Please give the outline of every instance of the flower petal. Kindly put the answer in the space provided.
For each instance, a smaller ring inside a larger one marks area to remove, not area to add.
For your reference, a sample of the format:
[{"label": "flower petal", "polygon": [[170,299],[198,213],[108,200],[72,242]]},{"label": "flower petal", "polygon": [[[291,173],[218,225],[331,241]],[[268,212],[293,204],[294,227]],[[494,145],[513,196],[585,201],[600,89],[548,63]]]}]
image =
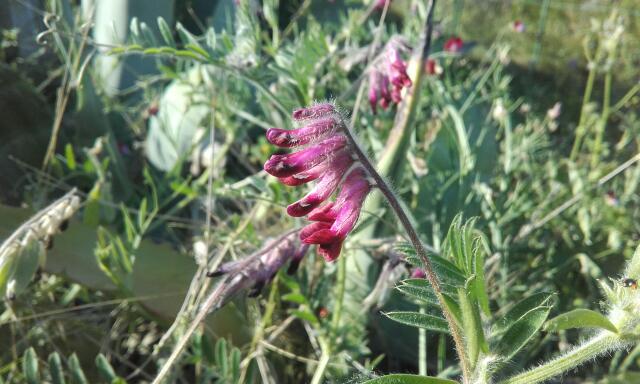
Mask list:
[{"label": "flower petal", "polygon": [[300,217],[309,213],[317,207],[329,197],[337,188],[344,175],[344,173],[353,161],[349,155],[343,151],[341,155],[332,160],[329,168],[316,185],[306,196],[297,202],[292,204],[287,207],[287,213],[291,216],[296,217]]},{"label": "flower petal", "polygon": [[340,240],[332,243],[323,244],[318,247],[318,252],[326,261],[331,262],[335,261],[339,256],[341,251],[342,245],[344,240]]},{"label": "flower petal", "polygon": [[294,147],[304,145],[322,138],[332,131],[333,133],[338,125],[338,121],[334,117],[329,117],[310,123],[303,127],[294,130],[290,130],[275,128],[270,128],[267,132],[266,136],[268,141],[273,144],[282,147]]},{"label": "flower petal", "polygon": [[309,220],[314,221],[326,222],[333,223],[336,217],[335,208],[335,202],[331,202],[315,209],[309,213],[308,218]]},{"label": "flower petal", "polygon": [[303,242],[314,233],[318,231],[330,228],[331,224],[332,223],[322,222],[318,222],[307,225],[300,232],[299,236],[300,238]]},{"label": "flower petal", "polygon": [[[321,229],[311,233],[306,237],[302,241],[306,244],[328,244],[337,241],[339,238],[333,230],[329,229]],[[313,223],[316,224],[324,224],[322,223]]]},{"label": "flower petal", "polygon": [[292,176],[295,174],[306,171],[323,162],[328,157],[336,151],[346,145],[346,139],[344,135],[335,135],[328,138],[316,145],[291,154],[277,155],[272,155],[270,159],[265,163],[264,168],[271,175],[282,178]]}]

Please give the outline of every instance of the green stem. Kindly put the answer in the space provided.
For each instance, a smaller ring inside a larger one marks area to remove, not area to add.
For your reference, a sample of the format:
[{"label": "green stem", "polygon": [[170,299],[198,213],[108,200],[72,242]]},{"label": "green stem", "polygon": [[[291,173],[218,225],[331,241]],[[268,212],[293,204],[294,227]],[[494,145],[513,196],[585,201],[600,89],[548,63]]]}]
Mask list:
[{"label": "green stem", "polygon": [[330,352],[328,347],[322,347],[322,354],[317,366],[313,377],[310,384],[321,384],[324,376],[324,373],[326,369],[330,359]]},{"label": "green stem", "polygon": [[[419,336],[418,344],[419,350],[418,349],[419,356],[419,374],[423,376],[427,376],[427,330],[423,328],[418,328]],[[426,314],[425,306],[421,306],[419,310],[420,314]]]},{"label": "green stem", "polygon": [[338,265],[336,287],[335,300],[336,300],[332,318],[332,332],[335,336],[340,323],[341,316],[342,312],[344,295],[345,291],[346,271],[346,263],[345,258],[340,258],[338,261]]},{"label": "green stem", "polygon": [[591,165],[593,169],[597,164],[600,158],[601,148],[605,129],[610,112],[610,105],[612,81],[612,72],[610,68],[605,75],[603,107],[600,119],[597,126],[596,136],[592,153]]},{"label": "green stem", "polygon": [[533,49],[532,57],[531,61],[534,67],[539,59],[540,54],[542,47],[542,40],[546,26],[546,24],[548,17],[548,12],[550,4],[550,0],[544,0],[542,7],[538,25],[538,30],[536,34],[536,38]]},{"label": "green stem", "polygon": [[346,271],[346,258],[343,257],[338,259],[338,267],[336,280],[335,299],[335,305],[332,317],[331,327],[329,337],[323,336],[319,337],[319,342],[322,350],[320,359],[313,376],[312,383],[321,384],[324,377],[324,375],[334,349],[332,343],[338,338],[337,331],[339,327],[342,311],[345,291]]},{"label": "green stem", "polygon": [[603,332],[592,338],[578,347],[552,360],[533,369],[507,379],[498,384],[529,384],[538,383],[559,375],[601,355],[610,351],[624,347],[625,343],[620,342],[619,335],[608,332]]},{"label": "green stem", "polygon": [[587,105],[590,101],[596,74],[596,60],[599,56],[599,49],[593,61],[590,60],[589,72],[585,89],[583,96],[583,99],[580,111],[580,116],[576,131],[576,137],[574,141],[570,156],[570,160],[574,160],[581,146],[583,138],[586,132],[585,122]]},{"label": "green stem", "polygon": [[640,83],[638,83],[627,92],[615,105],[611,108],[610,113],[614,113],[625,106],[640,90]]}]

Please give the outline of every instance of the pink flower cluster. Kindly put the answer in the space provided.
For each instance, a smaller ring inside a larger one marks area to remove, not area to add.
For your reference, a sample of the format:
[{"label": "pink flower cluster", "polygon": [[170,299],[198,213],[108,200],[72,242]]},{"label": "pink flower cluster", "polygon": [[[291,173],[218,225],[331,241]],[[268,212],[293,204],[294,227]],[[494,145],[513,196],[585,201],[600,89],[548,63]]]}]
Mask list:
[{"label": "pink flower cluster", "polygon": [[[300,238],[305,244],[318,244],[318,251],[328,261],[334,261],[339,255],[344,241],[356,224],[364,200],[372,188],[363,167],[356,162],[343,131],[345,127],[341,117],[332,104],[324,103],[294,111],[292,118],[303,126],[292,130],[272,128],[267,131],[267,140],[274,145],[285,148],[302,147],[298,152],[272,155],[264,166],[265,171],[276,177],[285,185],[296,186],[318,179],[318,181],[308,194],[298,201],[286,207],[289,216],[298,217],[306,216],[312,222],[300,231]],[[335,201],[321,205],[330,198],[339,187],[340,189]]]},{"label": "pink flower cluster", "polygon": [[390,45],[386,50],[384,59],[378,65],[374,65],[369,74],[369,91],[368,98],[374,115],[377,111],[377,105],[386,110],[391,102],[398,104],[402,99],[402,89],[410,87],[413,83],[407,73],[407,63],[402,58],[399,50],[395,45]]}]

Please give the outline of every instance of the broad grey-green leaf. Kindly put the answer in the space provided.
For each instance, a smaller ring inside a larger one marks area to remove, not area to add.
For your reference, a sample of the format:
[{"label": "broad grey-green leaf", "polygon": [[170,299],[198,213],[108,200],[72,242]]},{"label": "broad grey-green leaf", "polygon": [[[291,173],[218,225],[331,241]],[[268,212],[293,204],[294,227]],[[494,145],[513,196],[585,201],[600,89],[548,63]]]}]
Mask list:
[{"label": "broad grey-green leaf", "polygon": [[525,314],[537,307],[541,306],[546,303],[548,303],[553,296],[553,294],[542,292],[532,295],[520,301],[495,323],[493,329],[493,333],[500,333],[507,330],[512,325]]},{"label": "broad grey-green leaf", "polygon": [[171,170],[178,162],[187,158],[196,144],[196,131],[201,126],[203,121],[211,112],[208,98],[205,94],[203,82],[206,75],[201,66],[196,66],[189,71],[186,79],[177,79],[168,86],[160,99],[157,115],[149,117],[149,128],[145,143],[145,153],[152,164],[159,169],[165,171]]},{"label": "broad grey-green leaf", "polygon": [[48,370],[53,384],[66,384],[64,373],[60,356],[57,352],[54,352],[49,355],[48,360]]},{"label": "broad grey-green leaf", "polygon": [[383,314],[393,320],[406,325],[431,330],[437,332],[449,333],[447,322],[442,318],[428,314],[406,311],[398,311],[394,312],[388,312]]},{"label": "broad grey-green leaf", "polygon": [[392,374],[373,379],[365,382],[362,384],[458,384],[458,382],[451,380],[433,377],[415,375],[407,374]]},{"label": "broad grey-green leaf", "polygon": [[547,317],[551,308],[550,306],[540,306],[529,311],[512,324],[502,336],[495,350],[504,360],[509,360],[536,334],[543,324]]},{"label": "broad grey-green leaf", "polygon": [[22,362],[23,374],[25,377],[27,383],[32,384],[40,384],[40,376],[38,366],[38,359],[35,350],[31,347],[24,352]]},{"label": "broad grey-green leaf", "polygon": [[550,332],[576,328],[600,328],[608,330],[617,334],[618,330],[605,316],[598,312],[587,309],[576,309],[560,315],[546,322],[544,329]]}]

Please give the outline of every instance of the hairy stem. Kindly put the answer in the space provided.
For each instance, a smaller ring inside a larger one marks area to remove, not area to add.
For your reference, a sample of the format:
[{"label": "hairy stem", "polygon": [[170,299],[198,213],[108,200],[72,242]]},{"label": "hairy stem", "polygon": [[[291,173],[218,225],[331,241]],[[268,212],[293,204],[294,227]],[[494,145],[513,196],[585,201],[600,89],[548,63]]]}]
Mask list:
[{"label": "hairy stem", "polygon": [[542,382],[548,379],[559,375],[580,365],[585,362],[610,351],[624,347],[626,344],[621,342],[618,335],[608,332],[603,332],[592,338],[578,347],[556,358],[533,369],[507,379],[498,384],[530,384]]}]

